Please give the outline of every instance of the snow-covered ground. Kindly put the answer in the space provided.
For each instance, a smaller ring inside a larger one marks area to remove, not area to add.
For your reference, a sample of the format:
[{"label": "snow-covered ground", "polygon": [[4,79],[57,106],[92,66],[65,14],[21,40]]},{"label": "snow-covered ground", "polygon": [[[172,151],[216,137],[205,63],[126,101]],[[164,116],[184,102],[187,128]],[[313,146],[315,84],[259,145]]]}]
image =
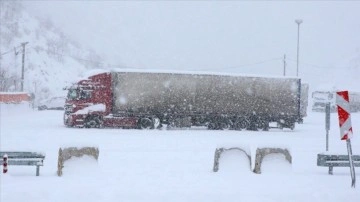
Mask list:
[{"label": "snow-covered ground", "polygon": [[[273,129],[268,132],[240,131],[211,131],[199,128],[187,130],[137,130],[115,129],[88,129],[66,128],[62,123],[63,111],[41,111],[33,110],[24,105],[0,105],[0,151],[38,151],[46,154],[44,166],[40,168],[40,177],[35,177],[35,166],[9,166],[7,174],[0,174],[0,202],[13,202],[34,201],[38,202],[123,201],[255,201],[263,202],[268,201],[313,201],[336,202],[340,201],[355,202],[360,200],[359,181],[356,188],[351,188],[350,168],[334,168],[334,175],[328,175],[327,168],[316,166],[317,154],[325,151],[325,118],[323,113],[309,113],[303,124],[297,125],[294,131]],[[265,146],[286,148],[290,150],[294,162],[290,165],[282,155],[268,155],[263,162],[261,175],[252,173],[245,155],[235,151],[224,153],[220,161],[219,172],[213,173],[214,152],[217,147],[240,147],[254,155],[256,148]],[[70,146],[97,146],[101,152],[97,162],[89,157],[71,159],[65,163],[62,177],[56,176],[58,148]],[[346,143],[340,139],[337,114],[331,114],[330,152],[346,154]],[[360,113],[352,114],[354,136],[352,140],[353,154],[360,154],[360,140],[358,131],[360,130]],[[356,168],[358,179],[360,170]]]}]

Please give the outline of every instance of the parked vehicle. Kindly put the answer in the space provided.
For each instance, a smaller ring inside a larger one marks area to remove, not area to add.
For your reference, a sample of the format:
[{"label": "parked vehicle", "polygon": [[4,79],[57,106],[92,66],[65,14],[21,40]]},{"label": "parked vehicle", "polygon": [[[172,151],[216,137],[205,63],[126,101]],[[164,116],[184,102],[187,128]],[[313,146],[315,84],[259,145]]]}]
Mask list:
[{"label": "parked vehicle", "polygon": [[64,110],[65,103],[66,99],[65,97],[51,97],[51,98],[41,101],[39,105],[38,106],[38,110]]},{"label": "parked vehicle", "polygon": [[301,81],[297,78],[279,78],[201,73],[148,72],[114,71],[95,74],[84,80],[79,81],[68,89],[68,94],[65,107],[64,124],[70,127],[114,127],[151,129],[161,127],[164,123],[169,127],[180,127],[205,126],[211,129],[232,129],[269,130],[269,122],[276,122],[279,128],[293,128],[300,117],[300,97]]},{"label": "parked vehicle", "polygon": [[[323,112],[325,111],[325,107],[327,103],[330,103],[330,111],[332,112],[336,112],[336,91],[314,91],[312,94],[312,101],[313,99],[312,110],[315,111],[319,112]],[[356,112],[360,111],[360,92],[349,91],[349,97],[350,111],[352,112]]]}]

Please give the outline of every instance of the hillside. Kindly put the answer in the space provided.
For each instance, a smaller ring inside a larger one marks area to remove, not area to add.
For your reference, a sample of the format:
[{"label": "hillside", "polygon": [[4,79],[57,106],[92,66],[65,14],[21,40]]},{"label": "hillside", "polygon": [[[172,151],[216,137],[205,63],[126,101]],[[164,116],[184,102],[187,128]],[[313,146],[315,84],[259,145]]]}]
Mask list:
[{"label": "hillside", "polygon": [[25,46],[24,91],[34,93],[36,98],[36,102],[42,99],[53,96],[64,95],[63,88],[68,85],[77,78],[82,76],[81,74],[87,70],[95,67],[97,68],[102,67],[100,63],[101,59],[94,51],[85,49],[65,34],[49,19],[42,19],[31,16],[24,8],[21,2],[13,1],[0,1],[0,34],[1,38],[0,45],[0,53],[1,51],[0,63],[1,91],[21,91],[22,56],[23,48],[21,44],[28,42]]}]

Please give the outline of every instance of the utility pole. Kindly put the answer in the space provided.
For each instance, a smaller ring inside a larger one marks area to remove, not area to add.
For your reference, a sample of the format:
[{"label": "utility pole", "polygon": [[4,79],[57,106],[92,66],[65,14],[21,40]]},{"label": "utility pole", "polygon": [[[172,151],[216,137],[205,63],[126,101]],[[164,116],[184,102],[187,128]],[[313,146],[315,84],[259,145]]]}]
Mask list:
[{"label": "utility pole", "polygon": [[24,84],[24,73],[25,57],[25,45],[26,45],[30,42],[25,42],[21,43],[23,49],[22,52],[22,67],[21,82],[21,92],[23,92],[24,88],[23,90]]},{"label": "utility pole", "polygon": [[284,60],[283,58],[284,67],[283,72],[283,76],[286,76],[286,54],[284,54]]},{"label": "utility pole", "polygon": [[296,76],[298,76],[299,70],[299,46],[300,30],[300,24],[304,21],[300,19],[295,20],[295,22],[296,22],[298,26],[298,30],[297,45],[297,69]]},{"label": "utility pole", "polygon": [[[17,63],[18,59],[17,55],[18,57],[19,51],[18,52],[17,47],[14,47],[14,55],[15,53],[14,58],[14,66],[15,70],[18,66]],[[19,91],[19,85],[18,81],[19,83],[18,78],[17,80],[15,76],[14,78],[14,83],[15,89],[13,90],[18,91]]]}]

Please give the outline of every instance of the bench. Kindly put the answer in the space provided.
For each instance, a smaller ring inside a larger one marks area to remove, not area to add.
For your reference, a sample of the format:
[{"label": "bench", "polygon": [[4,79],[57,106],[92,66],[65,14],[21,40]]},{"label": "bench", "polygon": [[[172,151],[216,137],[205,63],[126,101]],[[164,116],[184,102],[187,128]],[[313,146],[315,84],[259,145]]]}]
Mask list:
[{"label": "bench", "polygon": [[3,156],[6,154],[8,157],[8,165],[13,165],[22,166],[20,165],[29,166],[36,166],[36,176],[39,176],[40,168],[40,166],[43,166],[43,162],[45,158],[45,155],[40,153],[32,152],[16,152],[10,151],[8,152],[0,152],[0,162],[2,166],[3,164]]},{"label": "bench", "polygon": [[[329,167],[329,170],[328,172],[331,176],[333,173],[333,167],[350,167],[349,158],[349,156],[348,155],[344,155],[326,154],[318,154],[317,159],[317,166]],[[354,167],[360,167],[360,155],[352,155],[352,156]]]}]

